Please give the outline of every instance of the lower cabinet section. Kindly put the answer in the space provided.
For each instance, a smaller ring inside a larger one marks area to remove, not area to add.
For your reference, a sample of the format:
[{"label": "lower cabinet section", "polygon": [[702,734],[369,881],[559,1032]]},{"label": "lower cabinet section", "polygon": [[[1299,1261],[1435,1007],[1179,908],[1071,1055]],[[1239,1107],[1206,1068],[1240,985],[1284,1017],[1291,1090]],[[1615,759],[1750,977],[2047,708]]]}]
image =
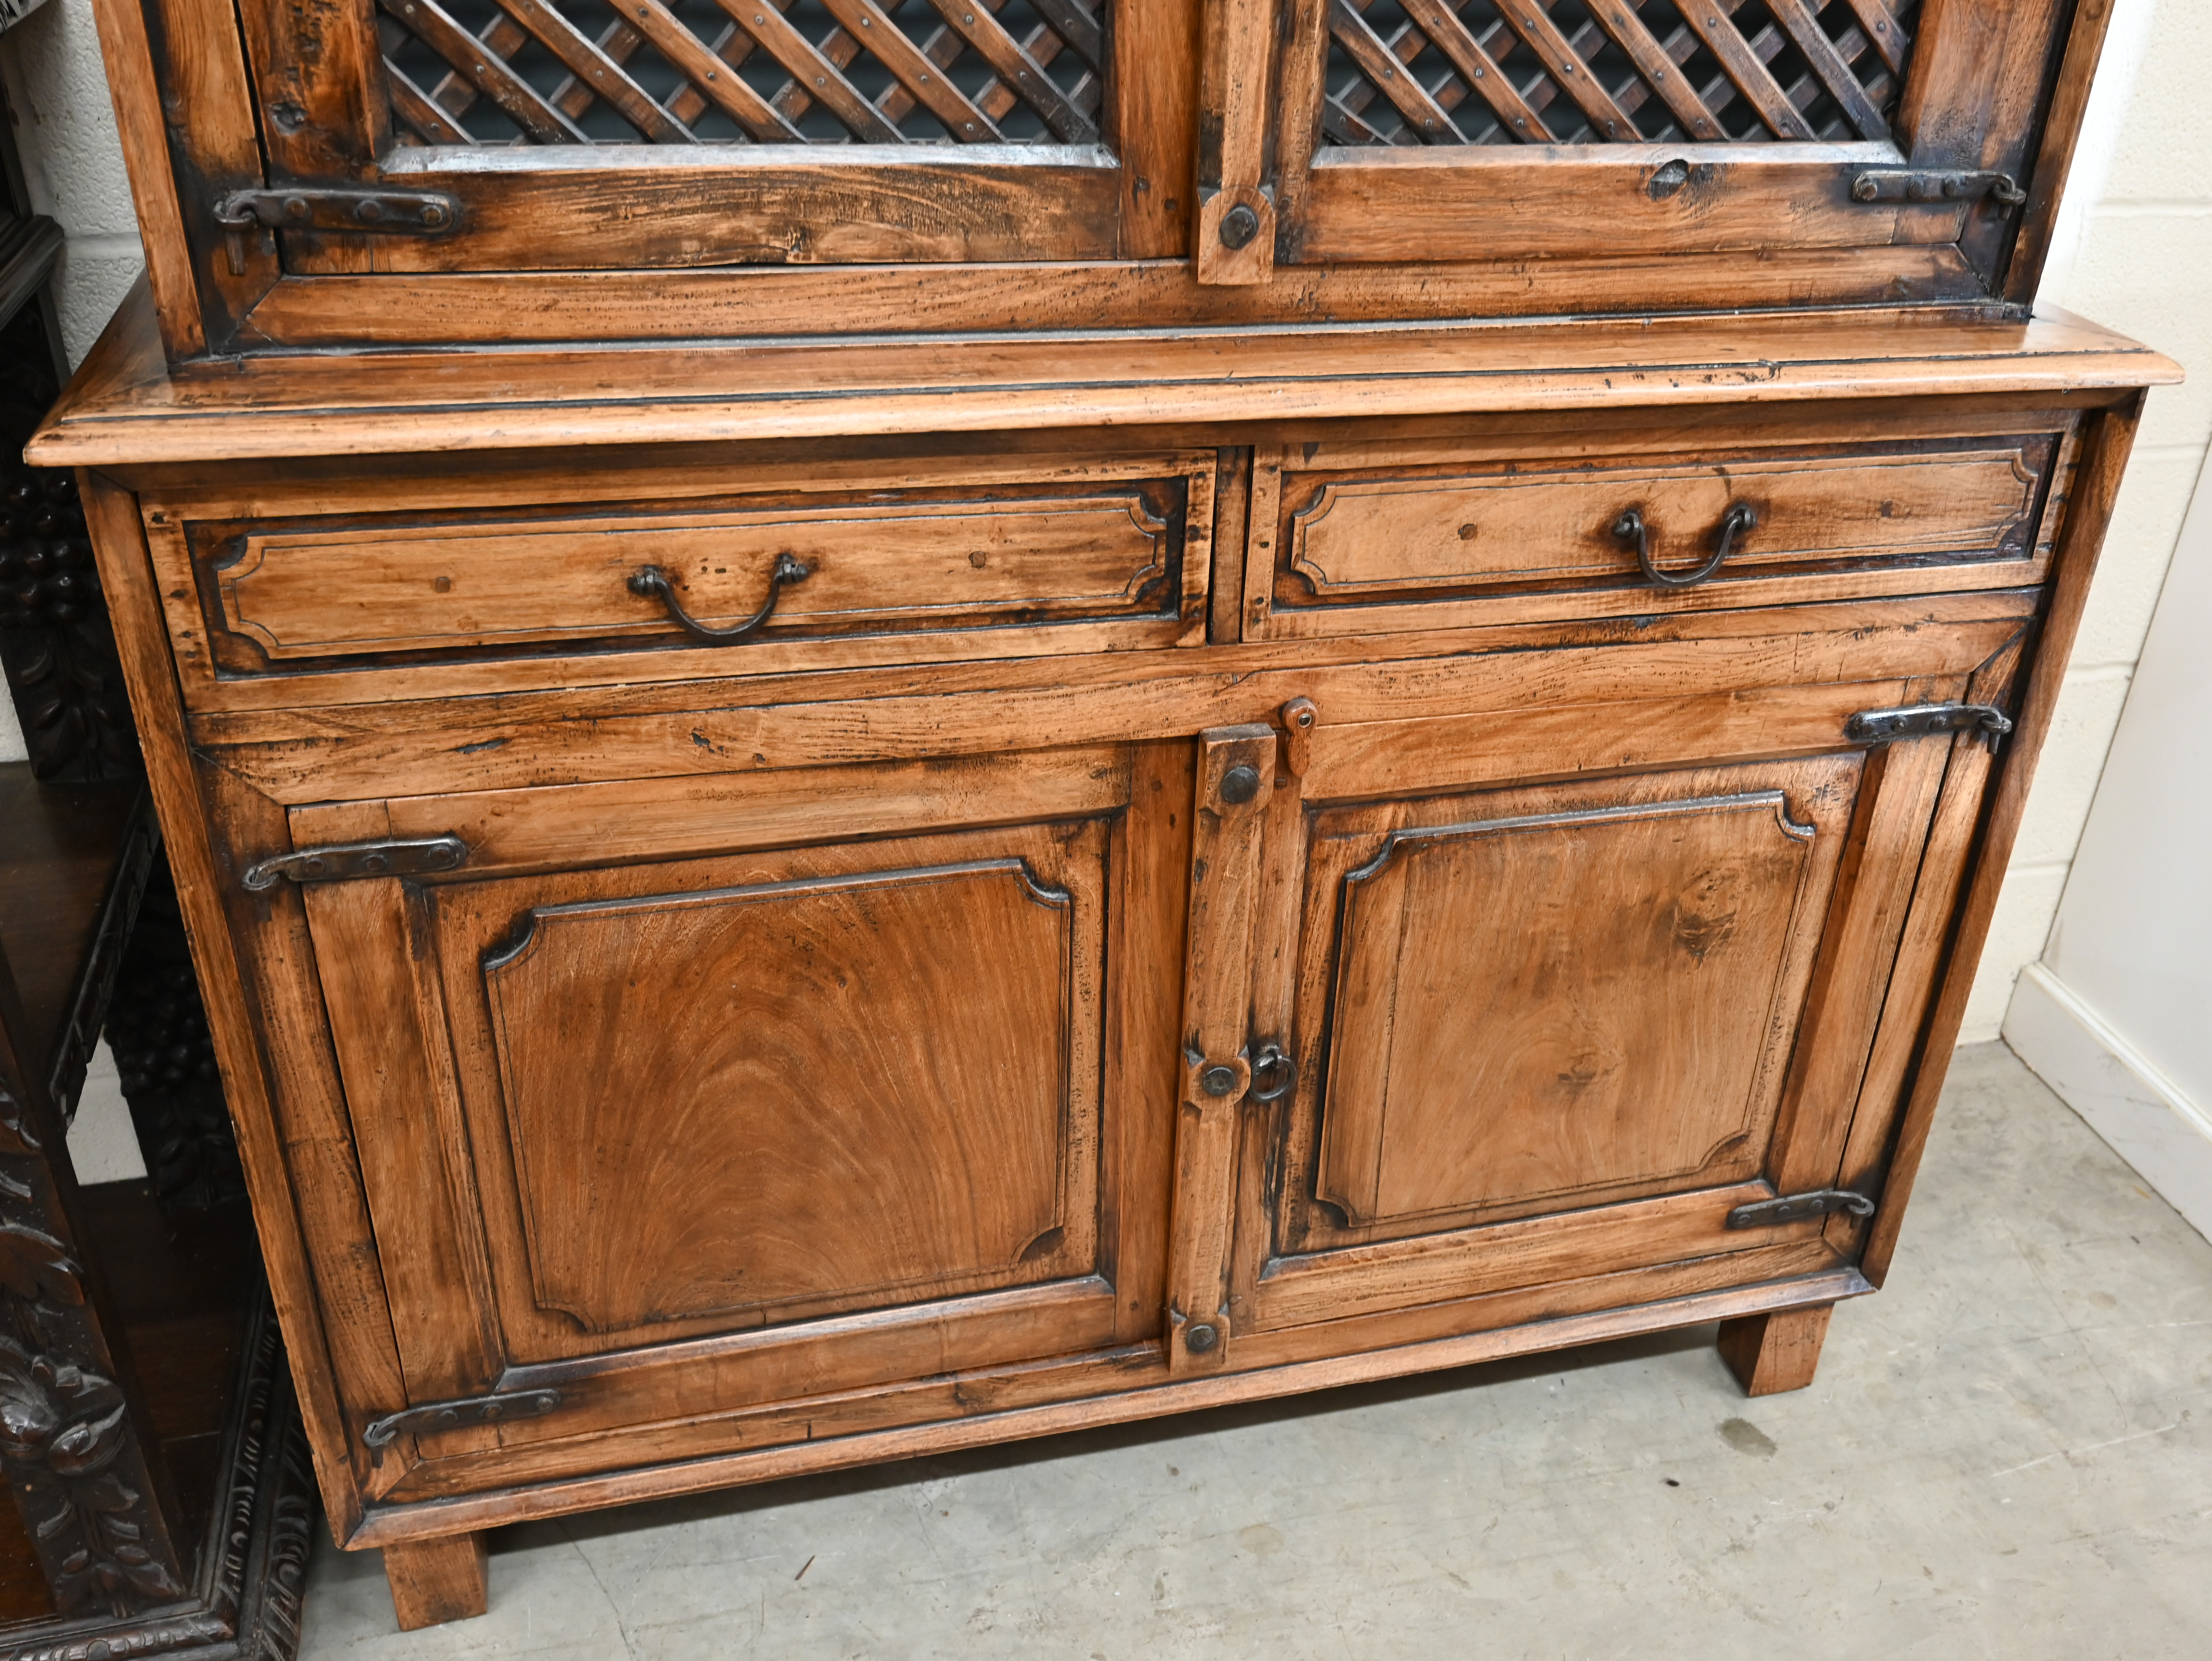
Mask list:
[{"label": "lower cabinet section", "polygon": [[1010,1416],[1035,1428],[1258,1391],[1237,1381],[1341,1364],[1375,1373],[1467,1358],[1450,1344],[1547,1322],[1557,1342],[1676,1319],[1735,1317],[1731,1354],[1747,1381],[1808,1378],[1820,1326],[1765,1318],[1850,1293],[1992,764],[1972,701],[2004,700],[2019,654],[2002,647],[1976,672],[1949,648],[1919,677],[1837,681],[1568,707],[1342,722],[1300,697],[1269,722],[1050,750],[296,806],[244,879],[262,908],[246,938],[264,986],[322,1012],[396,1362],[382,1378],[339,1367],[349,1457],[373,1512],[430,1500],[483,1504],[537,1484],[611,1499],[628,1475],[736,1455],[842,1463],[830,1444]]}]

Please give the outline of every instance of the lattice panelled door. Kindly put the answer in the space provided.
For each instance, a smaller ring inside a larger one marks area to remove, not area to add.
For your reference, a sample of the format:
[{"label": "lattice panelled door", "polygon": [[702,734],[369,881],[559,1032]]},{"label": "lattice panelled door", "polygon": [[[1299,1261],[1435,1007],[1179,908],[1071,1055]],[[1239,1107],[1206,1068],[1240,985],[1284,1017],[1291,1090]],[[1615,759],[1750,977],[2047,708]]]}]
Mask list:
[{"label": "lattice panelled door", "polygon": [[1992,113],[2051,71],[2063,7],[2051,0],[1280,0],[1285,7],[1271,173],[1252,183],[1267,201],[1252,201],[1276,260],[1389,262],[1685,257],[1699,260],[1722,303],[1729,254],[1786,248],[1814,266],[1821,250],[1860,250],[1852,269],[1865,289],[1962,282],[1992,227],[2017,208],[2031,135]]},{"label": "lattice panelled door", "polygon": [[924,0],[380,0],[380,41],[396,133],[402,143],[434,145],[660,143],[1096,143],[1106,60],[1101,0],[961,0],[939,8]]},{"label": "lattice panelled door", "polygon": [[1330,0],[1321,134],[1322,143],[1352,145],[1888,141],[1918,6],[1869,0]]},{"label": "lattice panelled door", "polygon": [[295,274],[643,269],[724,265],[1093,260],[1171,256],[1188,247],[1195,72],[1188,46],[1191,0],[350,0],[342,7],[243,0],[273,190],[315,186],[387,192],[368,233],[323,204],[302,224],[280,224],[285,267]]}]

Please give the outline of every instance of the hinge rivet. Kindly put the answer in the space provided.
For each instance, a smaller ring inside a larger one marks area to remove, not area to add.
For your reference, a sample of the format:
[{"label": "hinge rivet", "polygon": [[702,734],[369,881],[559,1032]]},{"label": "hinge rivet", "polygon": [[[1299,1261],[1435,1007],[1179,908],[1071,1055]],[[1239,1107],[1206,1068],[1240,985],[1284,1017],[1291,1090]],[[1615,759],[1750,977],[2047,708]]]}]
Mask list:
[{"label": "hinge rivet", "polygon": [[1237,1089],[1237,1075],[1234,1068],[1226,1065],[1216,1064],[1203,1070],[1200,1077],[1200,1088],[1209,1096],[1218,1098],[1228,1097]]},{"label": "hinge rivet", "polygon": [[1233,806],[1240,806],[1252,801],[1259,792],[1260,775],[1251,765],[1241,764],[1227,770],[1221,779],[1220,795],[1223,801]]}]

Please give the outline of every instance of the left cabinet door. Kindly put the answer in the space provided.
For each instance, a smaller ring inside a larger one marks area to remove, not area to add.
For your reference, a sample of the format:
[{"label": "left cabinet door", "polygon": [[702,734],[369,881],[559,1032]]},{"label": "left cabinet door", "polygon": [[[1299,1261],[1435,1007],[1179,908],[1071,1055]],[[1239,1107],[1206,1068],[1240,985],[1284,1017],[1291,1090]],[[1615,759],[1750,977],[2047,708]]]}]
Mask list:
[{"label": "left cabinet door", "polygon": [[[291,274],[679,270],[732,265],[1098,260],[1179,252],[1191,151],[1190,0],[360,0],[339,7],[248,0],[240,9],[259,108],[256,114],[286,271]],[[349,202],[319,203],[314,186],[387,192],[364,228]],[[446,198],[426,222],[410,197],[422,192]]]},{"label": "left cabinet door", "polygon": [[300,885],[409,1397],[381,1414],[472,1397],[556,1390],[558,1409],[518,1424],[400,1425],[396,1498],[818,1436],[825,1392],[860,1428],[944,1416],[941,1391],[895,1388],[964,1369],[1094,1353],[1158,1336],[1175,1066],[1172,998],[1182,927],[1180,813],[1153,805],[1188,801],[1188,757],[1171,745],[1126,745],[1006,758],[513,791],[295,810],[295,847],[453,835],[469,851],[453,871]]}]

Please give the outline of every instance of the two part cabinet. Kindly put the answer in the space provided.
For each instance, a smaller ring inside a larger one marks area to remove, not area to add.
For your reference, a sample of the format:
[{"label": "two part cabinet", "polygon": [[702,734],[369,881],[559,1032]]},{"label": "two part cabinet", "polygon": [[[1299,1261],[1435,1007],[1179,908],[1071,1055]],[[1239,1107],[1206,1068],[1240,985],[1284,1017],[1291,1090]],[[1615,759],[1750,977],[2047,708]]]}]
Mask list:
[{"label": "two part cabinet", "polygon": [[80,468],[327,1500],[343,1543],[382,1547],[407,1624],[483,1607],[482,1530],[523,1518],[1705,1322],[1753,1392],[1808,1383],[1832,1305],[1881,1283],[2138,412],[2165,361],[2091,325],[2027,313],[2106,13],[2102,0],[1438,1],[665,0],[251,3],[102,0],[150,270],[33,452]]}]

